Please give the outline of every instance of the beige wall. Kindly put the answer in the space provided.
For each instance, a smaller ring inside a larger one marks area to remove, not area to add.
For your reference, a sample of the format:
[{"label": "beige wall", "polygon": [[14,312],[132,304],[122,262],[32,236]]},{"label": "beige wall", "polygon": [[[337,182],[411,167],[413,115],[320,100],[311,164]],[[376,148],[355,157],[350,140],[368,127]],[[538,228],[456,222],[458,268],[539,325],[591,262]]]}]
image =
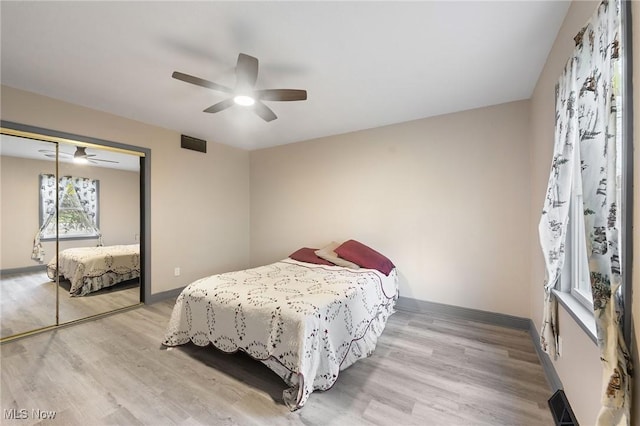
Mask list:
[{"label": "beige wall", "polygon": [[[577,1],[572,4],[530,101],[518,102],[262,150],[249,153],[209,142],[208,155],[179,150],[179,133],[9,88],[2,87],[2,119],[151,148],[152,292],[178,288],[205,274],[275,261],[304,245],[320,246],[332,240],[359,239],[391,257],[400,268],[402,296],[533,318],[539,330],[542,307],[543,262],[538,242],[537,225],[547,182],[553,145],[554,107],[554,85],[573,48],[573,36],[592,14],[598,2]],[[560,307],[559,318],[565,353],[554,363],[581,424],[593,424],[599,408],[600,365],[597,348]],[[635,160],[634,223],[640,223],[640,30],[634,33]],[[634,286],[640,286],[640,232],[634,232]],[[640,318],[640,290],[633,295],[633,317]],[[636,375],[634,405],[640,407],[640,375]],[[640,19],[640,1],[632,2],[636,24]],[[182,266],[183,277],[173,277],[173,266]],[[637,347],[634,343],[634,361],[638,369]],[[640,336],[637,326],[634,330],[636,341]]]},{"label": "beige wall", "polygon": [[[532,133],[531,156],[531,206],[534,213],[529,228],[532,236],[531,261],[531,316],[539,330],[541,323],[542,309],[542,294],[541,287],[544,280],[544,263],[539,246],[537,228],[539,217],[537,213],[541,211],[549,173],[553,147],[554,117],[554,87],[574,47],[573,37],[593,14],[599,2],[574,1],[571,6],[542,72],[531,100],[531,127]],[[594,424],[600,407],[601,368],[598,348],[577,325],[561,306],[559,309],[559,328],[563,341],[563,355],[554,364],[579,422],[583,424]],[[634,33],[634,68],[636,132],[635,139],[635,193],[634,197],[635,211],[635,224],[640,223],[638,194],[640,167],[638,152],[640,148],[638,111],[640,107],[639,79],[640,71],[640,48],[639,31]],[[634,232],[635,255],[634,257],[633,286],[640,287],[639,262],[640,233]],[[640,299],[635,291],[631,308],[635,318],[640,318]],[[640,2],[633,2],[633,14],[637,23],[640,18]],[[635,407],[639,404],[640,382],[636,379]],[[637,351],[634,360],[637,369],[638,361]]]},{"label": "beige wall", "polygon": [[[180,133],[11,88],[2,85],[1,113],[4,120],[97,138],[151,149],[151,212],[151,292],[156,293],[181,287],[205,275],[247,267],[249,260],[249,154],[245,151],[209,141],[206,154],[180,149]],[[174,278],[174,267],[181,267],[182,275]]]},{"label": "beige wall", "polygon": [[251,152],[251,264],[256,265],[282,259],[301,246],[321,246],[330,242],[354,238],[389,256],[397,264],[401,276],[400,291],[402,296],[454,305],[529,317],[530,306],[522,291],[527,288],[530,243],[528,229],[529,219],[528,101],[523,101],[420,120]]},{"label": "beige wall", "polygon": [[[0,212],[2,233],[0,237],[0,269],[23,268],[40,264],[31,259],[33,240],[39,224],[39,175],[43,173],[56,173],[52,161],[34,160],[2,156],[0,168],[0,185],[1,195]],[[68,163],[60,163],[60,175],[71,175],[100,180],[99,193],[99,223],[105,245],[122,244],[132,244],[137,242],[135,238],[139,231],[140,216],[139,211],[139,173],[135,172],[97,167],[76,166]],[[96,240],[74,240],[70,241],[60,240],[60,250],[71,247],[91,246],[96,244]],[[55,253],[55,242],[42,242],[45,253],[45,264]]]}]

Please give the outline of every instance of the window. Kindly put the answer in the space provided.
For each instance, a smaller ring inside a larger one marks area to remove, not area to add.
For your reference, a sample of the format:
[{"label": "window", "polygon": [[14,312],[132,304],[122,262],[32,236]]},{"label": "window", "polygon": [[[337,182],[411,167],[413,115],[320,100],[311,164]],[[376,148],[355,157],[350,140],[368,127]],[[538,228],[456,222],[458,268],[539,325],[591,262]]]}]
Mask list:
[{"label": "window", "polygon": [[597,339],[592,292],[591,293],[590,273],[588,265],[587,242],[585,231],[584,211],[581,172],[582,166],[580,162],[579,144],[575,144],[574,151],[575,158],[574,165],[574,178],[572,183],[568,222],[565,245],[565,259],[560,279],[558,290],[554,290],[557,299],[565,308],[568,313],[595,343]]},{"label": "window", "polygon": [[[58,238],[65,239],[100,238],[100,233],[98,226],[99,181],[86,178],[68,176],[64,176],[59,179],[58,185]],[[55,203],[56,181],[54,175],[44,174],[40,178],[40,238],[44,240],[56,238],[56,208]]]},{"label": "window", "polygon": [[564,268],[562,275],[562,291],[569,293],[578,302],[591,312],[593,311],[593,299],[591,290],[585,232],[584,211],[582,194],[581,166],[579,160],[579,143],[574,148],[574,154],[576,159],[575,163],[574,177],[572,185],[572,191],[567,234],[566,254]]}]

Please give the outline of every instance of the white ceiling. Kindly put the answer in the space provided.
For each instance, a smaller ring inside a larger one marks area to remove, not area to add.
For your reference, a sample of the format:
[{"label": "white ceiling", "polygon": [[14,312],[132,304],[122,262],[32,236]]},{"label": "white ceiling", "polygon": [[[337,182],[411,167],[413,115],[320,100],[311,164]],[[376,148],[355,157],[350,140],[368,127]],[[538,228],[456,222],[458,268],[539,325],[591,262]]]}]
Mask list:
[{"label": "white ceiling", "polygon": [[[184,134],[247,149],[262,148],[528,98],[530,97],[570,2],[526,1],[332,2],[154,2],[1,2],[1,80],[3,84],[178,131]],[[214,115],[201,111],[224,98],[223,94],[170,78],[173,71],[179,71],[229,86],[234,86],[234,67],[240,51],[260,59],[257,88],[291,88],[308,90],[307,102],[266,102],[280,118],[269,123],[238,105]]]},{"label": "white ceiling", "polygon": [[[0,156],[26,158],[52,162],[56,159],[54,143],[41,140],[27,139],[6,134],[0,134]],[[95,147],[88,147],[84,150],[91,161],[83,167],[100,167],[138,172],[140,169],[140,163],[139,156]],[[60,162],[73,163],[73,156],[77,146],[65,143],[59,143],[58,158]]]}]

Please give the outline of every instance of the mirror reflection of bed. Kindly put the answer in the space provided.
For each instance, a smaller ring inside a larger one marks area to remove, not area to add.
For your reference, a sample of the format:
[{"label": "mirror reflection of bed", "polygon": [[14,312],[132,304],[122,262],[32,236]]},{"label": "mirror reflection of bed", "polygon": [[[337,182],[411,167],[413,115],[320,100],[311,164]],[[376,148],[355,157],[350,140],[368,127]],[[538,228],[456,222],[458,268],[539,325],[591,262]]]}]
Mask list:
[{"label": "mirror reflection of bed", "polygon": [[[52,258],[47,265],[46,276],[53,282],[58,279],[59,289],[65,296],[65,316],[72,319],[81,318],[101,312],[110,311],[128,305],[134,304],[139,301],[140,275],[140,248],[139,244],[81,247],[66,249],[59,252],[57,257]],[[88,299],[79,303],[75,299]],[[70,296],[69,300],[66,295]]]},{"label": "mirror reflection of bed", "polygon": [[[47,275],[47,264],[56,258],[55,215],[50,217],[48,230],[42,226],[47,223],[46,197],[41,194],[46,181],[55,183],[57,175],[60,190],[64,191],[68,182],[75,204],[66,201],[69,212],[63,212],[63,201],[59,202],[60,211],[58,253],[73,249],[97,248],[100,243],[105,247],[139,247],[140,227],[140,162],[138,156],[114,152],[94,146],[85,148],[90,162],[83,164],[73,163],[73,154],[78,150],[74,144],[59,143],[58,168],[56,176],[55,143],[2,134],[1,194],[2,241],[0,286],[1,338],[56,324],[56,282]],[[107,273],[104,278],[105,286],[95,286],[82,294],[73,291],[69,277],[61,276],[58,292],[58,324],[66,323],[138,304],[140,300],[140,254],[135,261],[137,272],[127,271],[111,257],[102,265]],[[87,226],[68,226],[66,236],[61,224],[75,213],[74,209],[83,211],[81,223],[87,216],[95,220],[96,229],[92,235],[73,235],[79,232],[87,232]],[[88,203],[94,203],[95,210],[86,209]],[[38,259],[33,258],[37,250],[42,250]],[[85,181],[95,183],[87,190]],[[36,235],[41,237],[38,248]]]}]

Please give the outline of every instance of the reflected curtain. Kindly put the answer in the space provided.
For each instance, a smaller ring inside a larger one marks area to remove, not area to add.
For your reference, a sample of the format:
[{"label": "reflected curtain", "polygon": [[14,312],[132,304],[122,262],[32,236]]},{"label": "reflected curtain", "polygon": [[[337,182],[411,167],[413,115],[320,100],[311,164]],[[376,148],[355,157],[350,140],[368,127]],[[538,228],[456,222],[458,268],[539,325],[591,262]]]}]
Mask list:
[{"label": "reflected curtain", "polygon": [[[603,372],[602,405],[596,425],[630,425],[631,383],[631,361],[622,332],[621,265],[619,254],[621,189],[621,115],[616,106],[621,105],[620,22],[620,1],[603,1],[587,24],[575,37],[576,47],[558,83],[554,157],[545,206],[539,228],[547,269],[544,316],[541,334],[541,345],[546,352],[555,357],[557,330],[554,301],[549,292],[555,285],[563,264],[571,178],[581,179],[583,191],[583,207],[588,260],[598,344]],[[580,175],[563,179],[564,172],[571,176],[571,160],[565,162],[568,146],[576,143],[580,144]]]},{"label": "reflected curtain", "polygon": [[[70,176],[63,176],[59,178],[58,191],[58,198],[59,206],[68,205],[68,207],[76,208],[82,212],[81,231],[98,238],[98,247],[103,245],[102,236],[98,226],[98,181],[93,179]],[[52,225],[56,217],[56,184],[55,175],[43,173],[40,177],[40,194],[42,214],[42,220],[41,225],[34,238],[34,244],[32,252],[32,259],[42,262],[46,255],[41,243],[41,238],[50,237],[56,234],[54,229],[51,233]]]},{"label": "reflected curtain", "polygon": [[55,217],[56,211],[56,177],[52,174],[40,174],[40,204],[42,220],[39,228],[34,237],[34,243],[31,258],[39,262],[43,262],[46,254],[41,242],[42,233]]}]

